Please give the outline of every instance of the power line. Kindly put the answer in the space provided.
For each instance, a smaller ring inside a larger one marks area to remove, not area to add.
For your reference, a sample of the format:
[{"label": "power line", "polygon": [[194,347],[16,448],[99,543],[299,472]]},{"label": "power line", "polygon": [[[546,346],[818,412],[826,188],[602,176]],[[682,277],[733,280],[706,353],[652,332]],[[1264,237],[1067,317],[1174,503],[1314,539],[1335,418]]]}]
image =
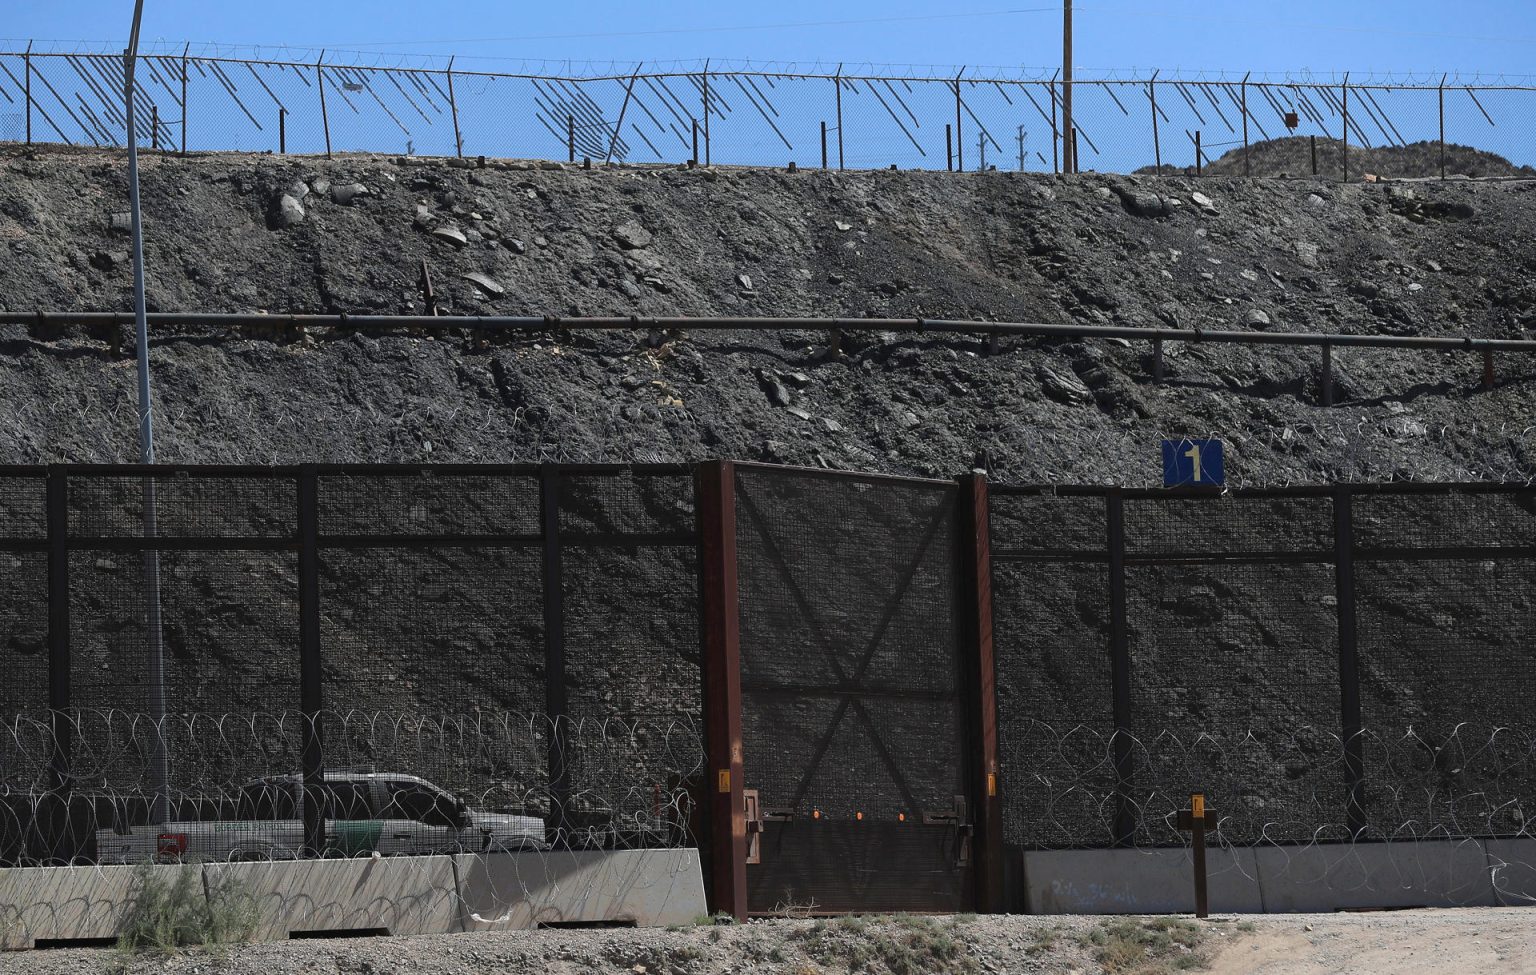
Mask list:
[{"label": "power line", "polygon": [[1218,24],[1258,28],[1394,36],[1433,39],[1530,44],[1536,43],[1536,37],[1494,36],[1461,34],[1427,31],[1399,30],[1380,26],[1358,27],[1277,20],[1256,20],[1150,12],[1142,8],[1124,8],[1095,5],[1079,6],[1075,9],[1114,15],[1195,23],[1206,25]]},{"label": "power line", "polygon": [[998,17],[1032,13],[1055,12],[1055,6],[974,12],[779,23],[771,24],[665,28],[636,31],[526,35],[517,36],[369,42],[337,42],[326,47],[386,47],[437,44],[497,43],[546,40],[593,39],[791,29],[815,27],[871,25],[875,24]]}]

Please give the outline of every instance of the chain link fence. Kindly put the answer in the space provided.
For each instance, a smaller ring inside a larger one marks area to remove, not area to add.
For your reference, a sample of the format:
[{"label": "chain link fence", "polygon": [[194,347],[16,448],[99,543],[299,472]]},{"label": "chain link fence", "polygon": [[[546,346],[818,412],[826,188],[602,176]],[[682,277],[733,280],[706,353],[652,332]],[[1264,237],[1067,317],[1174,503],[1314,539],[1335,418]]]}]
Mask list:
[{"label": "chain link fence", "polygon": [[[730,64],[606,67],[597,73],[549,73],[545,64],[507,73],[416,65],[345,64],[316,51],[312,60],[265,60],[188,54],[141,54],[139,142],[145,147],[184,152],[230,151],[314,154],[352,152],[663,164],[782,166],[792,162],[803,168],[1212,173],[1227,175],[1414,178],[1536,175],[1536,141],[1526,121],[1536,90],[1527,80],[1438,77],[1119,75],[1074,80],[1069,123],[1062,81],[1021,71]],[[116,55],[28,49],[0,53],[0,141],[117,147],[126,143],[122,56]]]}]

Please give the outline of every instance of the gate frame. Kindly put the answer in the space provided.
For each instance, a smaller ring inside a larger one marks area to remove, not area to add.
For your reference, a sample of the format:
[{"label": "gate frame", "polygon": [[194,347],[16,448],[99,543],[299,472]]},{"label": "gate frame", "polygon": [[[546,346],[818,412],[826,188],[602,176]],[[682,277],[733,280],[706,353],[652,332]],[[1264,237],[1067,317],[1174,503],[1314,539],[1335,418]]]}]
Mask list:
[{"label": "gate frame", "polygon": [[728,914],[743,922],[748,916],[746,865],[747,849],[741,719],[741,681],[735,497],[735,465],[730,461],[703,462],[696,469],[696,505],[699,541],[701,669],[703,692],[707,800],[703,802],[708,836],[708,900],[711,912]]},{"label": "gate frame", "polygon": [[[719,460],[697,464],[695,480],[699,541],[701,668],[703,690],[706,776],[707,890],[710,910],[744,920],[748,917],[747,876],[748,829],[743,788],[742,706],[735,462]],[[960,633],[958,660],[961,676],[962,744],[973,824],[973,909],[978,913],[1004,912],[1001,776],[998,759],[988,481],[980,471],[957,479],[959,490],[953,514],[958,525],[957,610]],[[793,466],[750,463],[744,466],[823,477],[845,473]],[[861,479],[923,480],[846,472]]]},{"label": "gate frame", "polygon": [[996,913],[1004,911],[1002,817],[1000,775],[998,760],[998,722],[993,624],[989,490],[986,475],[977,472],[959,478],[958,515],[960,520],[958,581],[960,586],[961,639],[959,648],[964,684],[960,691],[965,702],[970,791],[975,800],[973,851],[974,906],[977,913]]}]

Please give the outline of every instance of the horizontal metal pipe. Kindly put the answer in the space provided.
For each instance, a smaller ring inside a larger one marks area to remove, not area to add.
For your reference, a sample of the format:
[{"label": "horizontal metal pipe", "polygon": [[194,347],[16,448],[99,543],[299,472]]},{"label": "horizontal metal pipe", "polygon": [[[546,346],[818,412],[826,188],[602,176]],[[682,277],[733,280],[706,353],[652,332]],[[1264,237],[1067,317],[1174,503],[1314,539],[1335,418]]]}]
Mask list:
[{"label": "horizontal metal pipe", "polygon": [[[411,316],[324,314],[162,313],[149,313],[148,324],[157,327],[415,329],[461,329],[479,331],[519,331],[648,329],[806,331],[855,330],[948,334],[1018,336],[1259,345],[1366,347],[1437,351],[1476,350],[1536,353],[1536,340],[1435,336],[1360,335],[1304,332],[1270,332],[1047,323],[1000,322],[903,318],[687,317]],[[0,311],[0,325],[87,326],[130,325],[135,320],[130,312]]]}]

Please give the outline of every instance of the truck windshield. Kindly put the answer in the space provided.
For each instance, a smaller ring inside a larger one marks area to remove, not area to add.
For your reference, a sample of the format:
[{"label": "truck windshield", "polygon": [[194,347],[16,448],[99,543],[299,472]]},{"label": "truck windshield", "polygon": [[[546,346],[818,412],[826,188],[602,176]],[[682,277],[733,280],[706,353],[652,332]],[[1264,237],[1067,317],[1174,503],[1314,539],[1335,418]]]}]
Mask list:
[{"label": "truck windshield", "polygon": [[419,783],[405,782],[390,782],[389,787],[389,804],[382,819],[408,819],[428,825],[450,827],[458,825],[459,811],[458,803],[447,794]]}]

